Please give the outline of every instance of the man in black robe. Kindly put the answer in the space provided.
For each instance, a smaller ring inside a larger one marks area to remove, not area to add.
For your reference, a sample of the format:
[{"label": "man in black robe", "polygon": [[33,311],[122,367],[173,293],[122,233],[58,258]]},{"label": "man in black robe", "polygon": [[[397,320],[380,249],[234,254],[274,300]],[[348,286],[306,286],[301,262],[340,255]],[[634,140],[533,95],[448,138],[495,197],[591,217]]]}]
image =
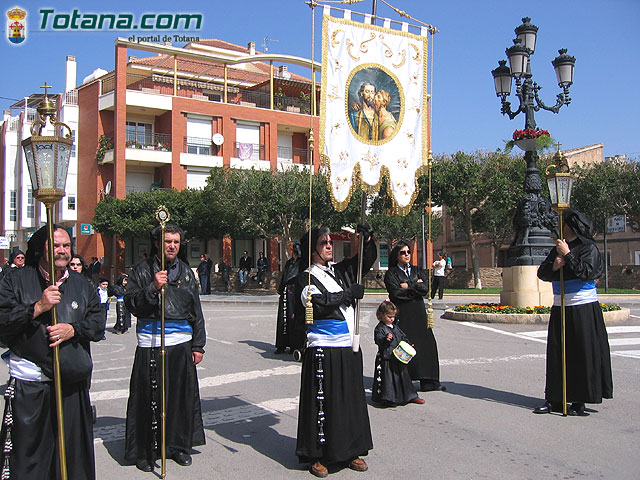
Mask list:
[{"label": "man in black robe", "polygon": [[[49,285],[48,228],[46,224],[29,239],[25,267],[17,269],[0,282],[0,342],[11,349],[2,356],[9,365],[10,378],[5,395],[5,406],[0,447],[2,478],[15,479],[44,480],[59,478],[59,464],[55,391],[53,381],[53,347],[59,346],[67,473],[70,480],[90,480],[95,478],[95,467],[91,408],[88,389],[92,366],[89,342],[102,340],[105,326],[105,321],[95,288],[81,275],[66,268],[72,255],[70,235],[60,226],[54,225],[55,285]],[[51,326],[51,308],[56,305],[58,323]]]},{"label": "man in black robe", "polygon": [[[137,317],[136,331],[138,340],[130,384],[130,394],[127,406],[125,457],[126,461],[135,462],[138,469],[147,472],[153,471],[153,459],[160,457],[161,441],[161,383],[162,359],[160,352],[161,288],[165,286],[165,324],[166,366],[165,370],[166,418],[166,434],[167,456],[183,467],[192,464],[190,448],[205,443],[196,366],[203,358],[206,336],[204,319],[200,303],[198,283],[191,269],[182,257],[186,252],[183,232],[179,227],[169,224],[166,228],[163,246],[160,237],[160,227],[156,228],[152,234],[153,249],[150,257],[136,265],[131,273],[124,300],[129,311]],[[165,250],[165,270],[161,270],[159,247]]]},{"label": "man in black robe", "polygon": [[289,347],[293,351],[296,347],[300,349],[303,345],[294,346],[292,342],[293,337],[292,332],[293,326],[295,299],[295,288],[296,278],[299,272],[300,260],[300,245],[297,241],[293,243],[292,256],[285,264],[278,290],[280,296],[276,330],[276,340],[275,345],[277,354],[282,353]]},{"label": "man in black robe", "polygon": [[566,389],[567,401],[572,402],[567,414],[586,417],[585,403],[601,403],[603,398],[613,398],[613,387],[609,343],[601,307],[597,295],[595,280],[601,276],[603,271],[603,261],[593,236],[593,224],[579,211],[568,209],[563,214],[565,239],[556,239],[556,246],[538,268],[538,277],[544,281],[553,281],[554,299],[548,329],[545,397],[546,403],[533,411],[540,414],[563,411],[561,318],[560,268],[563,269],[565,300]]},{"label": "man in black robe", "polygon": [[[373,446],[362,375],[362,351],[354,352],[352,347],[353,337],[355,300],[364,297],[364,287],[356,282],[359,258],[355,256],[333,265],[333,245],[328,228],[316,228],[311,231],[311,242],[308,234],[301,238],[302,261],[301,268],[309,267],[297,277],[295,317],[296,321],[304,321],[307,292],[311,292],[313,308],[313,324],[307,327],[307,347],[304,352],[301,381],[296,453],[301,463],[310,463],[309,472],[318,477],[328,476],[327,464],[344,463],[354,470],[365,471],[369,468],[363,458]],[[363,275],[370,269],[377,256],[377,250],[367,226],[357,226],[364,242]],[[311,243],[311,262],[309,262],[309,243]],[[309,270],[311,274],[311,285],[309,285]]]}]

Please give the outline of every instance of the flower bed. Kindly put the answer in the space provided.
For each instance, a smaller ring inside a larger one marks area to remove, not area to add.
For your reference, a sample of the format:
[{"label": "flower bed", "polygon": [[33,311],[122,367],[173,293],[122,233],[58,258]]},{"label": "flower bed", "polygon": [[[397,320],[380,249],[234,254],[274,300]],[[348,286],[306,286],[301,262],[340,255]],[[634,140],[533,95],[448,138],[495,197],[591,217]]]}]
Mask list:
[{"label": "flower bed", "polygon": [[[488,303],[478,304],[470,303],[472,304],[460,305],[454,307],[453,311],[458,312],[480,313],[503,314],[549,314],[551,311],[551,307],[545,306],[521,307]],[[603,312],[620,310],[621,306],[600,303]]]}]

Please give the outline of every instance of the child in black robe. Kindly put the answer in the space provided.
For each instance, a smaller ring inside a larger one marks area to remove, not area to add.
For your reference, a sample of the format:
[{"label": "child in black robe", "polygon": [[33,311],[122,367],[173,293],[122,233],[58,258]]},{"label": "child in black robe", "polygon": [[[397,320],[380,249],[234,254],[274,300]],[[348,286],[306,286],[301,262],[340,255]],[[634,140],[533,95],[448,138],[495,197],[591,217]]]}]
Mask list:
[{"label": "child in black robe", "polygon": [[401,341],[410,342],[406,336],[398,326],[394,324],[397,312],[397,308],[390,300],[386,300],[379,305],[376,314],[379,322],[374,331],[374,340],[378,347],[375,363],[374,381],[372,391],[372,401],[388,406],[403,405],[410,403],[425,404],[424,400],[419,397],[408,373],[407,365],[396,358],[393,351]]}]

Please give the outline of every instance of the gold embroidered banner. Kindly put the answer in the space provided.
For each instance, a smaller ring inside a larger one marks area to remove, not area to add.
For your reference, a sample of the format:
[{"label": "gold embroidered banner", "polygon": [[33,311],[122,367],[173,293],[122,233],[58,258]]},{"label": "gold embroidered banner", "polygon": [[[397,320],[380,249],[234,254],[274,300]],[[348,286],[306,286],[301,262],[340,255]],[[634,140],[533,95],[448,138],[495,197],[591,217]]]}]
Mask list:
[{"label": "gold embroidered banner", "polygon": [[383,174],[388,176],[389,193],[393,200],[395,212],[403,215],[408,213],[417,194],[417,178],[426,167],[428,150],[427,45],[427,31],[420,35],[350,20],[350,12],[346,12],[345,18],[336,18],[329,15],[326,9],[323,18],[323,53],[320,134],[319,142],[322,161],[329,167],[331,198],[336,209],[340,211],[345,209],[359,180],[363,190],[369,193],[378,192]]}]

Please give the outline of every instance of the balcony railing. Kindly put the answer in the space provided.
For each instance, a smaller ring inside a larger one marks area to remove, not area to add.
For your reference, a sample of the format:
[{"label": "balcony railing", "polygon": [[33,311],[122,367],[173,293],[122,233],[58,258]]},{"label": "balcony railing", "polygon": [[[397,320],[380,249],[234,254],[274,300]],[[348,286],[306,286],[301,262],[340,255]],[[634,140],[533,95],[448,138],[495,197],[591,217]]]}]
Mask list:
[{"label": "balcony railing", "polygon": [[302,164],[309,164],[309,150],[307,149],[287,147],[285,146],[278,146],[277,151],[277,155],[278,159],[286,160]]},{"label": "balcony railing", "polygon": [[265,160],[265,148],[264,144],[257,144],[238,142],[234,142],[234,152],[233,156],[242,160]]},{"label": "balcony railing", "polygon": [[[177,78],[177,96],[182,97],[214,102],[224,102],[224,86],[219,83],[208,81]],[[127,89],[155,94],[174,95],[174,79],[172,75],[155,74],[145,75],[128,73],[127,78]],[[267,88],[260,91],[232,86],[227,86],[227,103],[245,106],[267,109],[271,109],[271,97]],[[311,110],[311,101],[308,95],[303,93],[298,97],[292,97],[284,95],[281,90],[274,93],[274,110],[286,111],[296,113],[309,114]],[[112,74],[101,78],[101,94],[111,92],[115,87],[115,78]],[[320,97],[318,94],[316,112],[319,112]]]},{"label": "balcony railing", "polygon": [[190,137],[184,137],[184,152],[191,154],[206,155],[218,155],[219,146],[213,144],[210,138]]},{"label": "balcony railing", "polygon": [[140,134],[136,132],[127,132],[126,139],[126,148],[133,148],[154,150],[163,151],[171,151],[171,134],[156,133],[154,134]]},{"label": "balcony railing", "polygon": [[69,91],[65,93],[64,98],[64,105],[78,105],[78,91],[75,89]]}]

